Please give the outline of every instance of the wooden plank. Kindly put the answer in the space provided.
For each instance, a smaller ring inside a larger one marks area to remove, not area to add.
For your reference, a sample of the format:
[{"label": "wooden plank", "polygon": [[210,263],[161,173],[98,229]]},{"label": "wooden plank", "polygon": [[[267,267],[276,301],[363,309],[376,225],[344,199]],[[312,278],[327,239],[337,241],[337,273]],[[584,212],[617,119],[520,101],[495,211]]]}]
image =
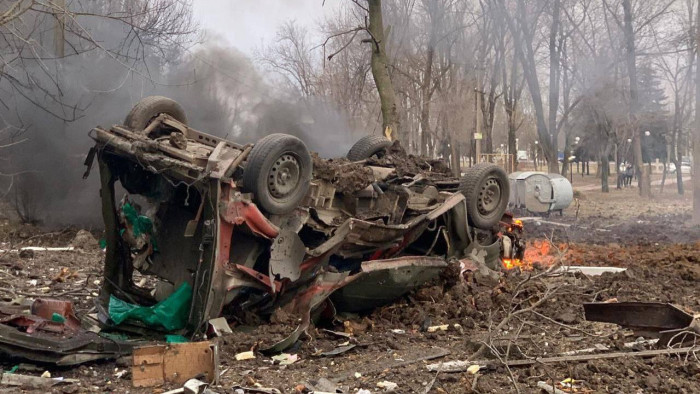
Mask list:
[{"label": "wooden plank", "polygon": [[195,342],[148,346],[136,348],[133,353],[132,380],[133,387],[149,387],[162,385],[166,382],[172,382],[178,385],[184,384],[187,380],[204,375],[206,381],[211,382],[216,378],[216,367],[215,352],[212,346],[216,346],[207,341]]},{"label": "wooden plank", "polygon": [[165,380],[179,385],[183,384],[188,380],[203,374],[206,378],[205,381],[212,382],[214,379],[214,355],[212,350],[208,341],[171,344],[166,348],[163,360],[163,369]]},{"label": "wooden plank", "polygon": [[134,387],[148,387],[162,385],[165,381],[163,372],[164,368],[163,366],[164,358],[165,346],[161,345],[150,346],[135,348],[133,352],[132,379],[132,383]]}]

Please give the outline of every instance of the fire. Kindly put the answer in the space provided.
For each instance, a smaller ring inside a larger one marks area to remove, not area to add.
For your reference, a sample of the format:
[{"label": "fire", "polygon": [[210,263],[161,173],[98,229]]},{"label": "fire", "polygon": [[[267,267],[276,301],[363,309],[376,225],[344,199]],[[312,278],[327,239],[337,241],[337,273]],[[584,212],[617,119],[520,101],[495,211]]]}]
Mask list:
[{"label": "fire", "polygon": [[501,261],[506,270],[510,270],[518,267],[522,270],[533,270],[533,264],[537,264],[541,266],[548,266],[554,263],[554,256],[550,255],[552,244],[546,240],[536,240],[529,243],[525,249],[523,260],[506,258]]},{"label": "fire", "polygon": [[509,270],[522,265],[522,261],[519,259],[503,259],[502,262],[504,266],[505,269]]}]

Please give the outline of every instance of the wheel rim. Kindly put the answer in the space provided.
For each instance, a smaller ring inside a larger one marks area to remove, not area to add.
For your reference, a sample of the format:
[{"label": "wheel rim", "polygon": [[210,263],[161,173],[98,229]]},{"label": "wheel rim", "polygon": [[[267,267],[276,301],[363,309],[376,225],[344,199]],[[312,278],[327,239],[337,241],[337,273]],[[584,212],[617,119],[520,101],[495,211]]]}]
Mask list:
[{"label": "wheel rim", "polygon": [[279,157],[270,170],[268,176],[268,189],[273,198],[282,199],[294,193],[298,186],[300,181],[301,167],[298,159],[293,154],[284,154]]},{"label": "wheel rim", "polygon": [[477,208],[481,214],[488,215],[494,212],[500,204],[501,196],[501,188],[499,183],[494,177],[489,177],[484,182],[479,193],[479,197],[477,201]]},{"label": "wheel rim", "polygon": [[386,148],[381,148],[377,150],[370,155],[369,158],[374,157],[375,157],[378,159],[382,159],[385,155],[386,157]]}]

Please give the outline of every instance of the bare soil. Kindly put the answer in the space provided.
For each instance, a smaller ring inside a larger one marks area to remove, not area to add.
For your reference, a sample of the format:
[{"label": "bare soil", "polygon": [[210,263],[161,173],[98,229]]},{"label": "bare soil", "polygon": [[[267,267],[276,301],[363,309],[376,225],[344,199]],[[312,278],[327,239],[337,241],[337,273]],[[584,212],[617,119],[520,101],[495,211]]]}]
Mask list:
[{"label": "bare soil", "polygon": [[[526,221],[526,237],[536,246],[549,241],[554,245],[531,271],[506,271],[499,283],[480,283],[469,275],[462,282],[455,267],[433,283],[393,303],[364,315],[339,315],[335,321],[314,327],[290,353],[297,354],[300,360],[288,366],[277,365],[258,352],[253,360],[235,361],[235,353],[260,349],[261,344],[282,336],[295,323],[284,319],[256,327],[234,327],[234,334],[221,338],[222,358],[220,386],[212,388],[218,392],[233,392],[233,386],[278,388],[284,394],[308,388],[322,376],[334,382],[347,393],[360,388],[382,393],[377,383],[385,381],[397,383],[399,393],[466,393],[538,392],[538,380],[556,384],[568,378],[574,379],[578,392],[645,393],[700,393],[700,363],[695,355],[665,356],[570,362],[507,369],[492,354],[496,349],[503,359],[519,359],[551,355],[603,345],[617,352],[624,343],[638,339],[630,332],[614,325],[584,321],[583,302],[612,300],[672,302],[689,312],[700,312],[700,228],[689,226],[690,198],[674,196],[670,187],[665,194],[650,201],[639,199],[634,188],[605,194],[585,191],[563,215]],[[103,251],[89,247],[68,252],[38,252],[20,259],[17,253],[7,252],[0,255],[0,297],[4,302],[43,295],[73,300],[79,314],[92,308],[101,277]],[[129,374],[117,378],[115,374],[127,368],[110,361],[71,368],[40,366],[56,376],[81,379],[81,384],[54,388],[54,392],[158,392],[151,389],[132,389]],[[72,241],[77,229],[54,232],[4,222],[0,227],[2,250],[30,245],[66,246]],[[564,264],[627,267],[627,272],[593,277],[571,274],[556,276],[537,276],[556,260]],[[489,359],[493,366],[474,375],[467,373],[428,372],[425,364],[462,359]],[[319,355],[343,345],[357,345],[336,357]],[[76,274],[68,278],[57,278],[63,267]],[[447,331],[429,332],[428,327],[447,324]],[[7,370],[19,362],[2,360],[0,367]],[[481,346],[488,345],[481,355],[473,357]],[[348,333],[347,338],[326,330]]]}]

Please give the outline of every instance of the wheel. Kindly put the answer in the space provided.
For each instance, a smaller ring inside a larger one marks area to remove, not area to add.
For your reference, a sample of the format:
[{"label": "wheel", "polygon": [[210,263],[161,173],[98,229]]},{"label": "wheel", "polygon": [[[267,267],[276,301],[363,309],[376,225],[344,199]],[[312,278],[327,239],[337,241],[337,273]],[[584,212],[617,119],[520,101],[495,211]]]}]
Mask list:
[{"label": "wheel", "polygon": [[133,130],[138,131],[144,130],[154,118],[163,113],[167,114],[171,116],[182,123],[187,124],[187,118],[184,109],[175,101],[169,98],[161,96],[149,96],[142,99],[134,106],[125,119],[124,124]]},{"label": "wheel", "polygon": [[368,135],[357,141],[351,148],[346,156],[351,161],[360,161],[369,158],[374,155],[382,153],[387,148],[391,146],[392,142],[382,136],[376,135]]},{"label": "wheel", "polygon": [[467,170],[460,182],[459,190],[465,195],[466,199],[468,217],[471,223],[476,227],[484,229],[489,229],[498,224],[507,207],[509,197],[510,187],[507,175],[503,169],[491,163],[479,163]]},{"label": "wheel", "polygon": [[312,164],[311,157],[305,144],[299,138],[286,134],[271,134],[258,141],[249,154],[243,177],[243,188],[253,193],[255,202],[265,211],[272,214],[286,214],[295,209],[307,193],[312,173]]}]

